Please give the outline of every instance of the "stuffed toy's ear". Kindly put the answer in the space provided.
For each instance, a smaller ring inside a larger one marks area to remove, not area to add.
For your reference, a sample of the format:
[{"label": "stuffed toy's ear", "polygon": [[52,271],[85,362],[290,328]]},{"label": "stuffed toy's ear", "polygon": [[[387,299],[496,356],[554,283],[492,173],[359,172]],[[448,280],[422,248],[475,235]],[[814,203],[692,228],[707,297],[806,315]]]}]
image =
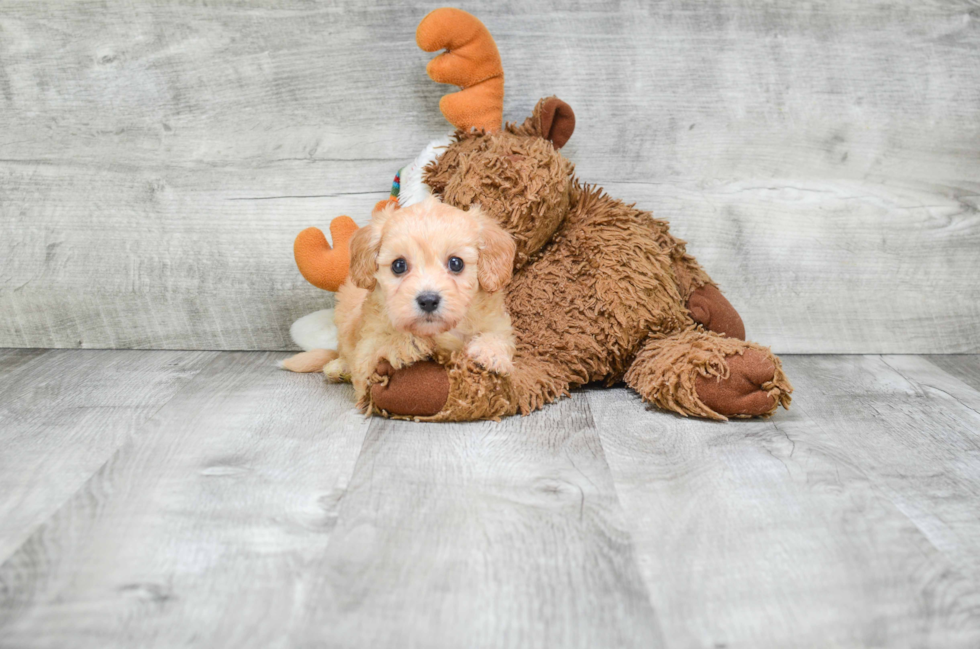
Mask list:
[{"label": "stuffed toy's ear", "polygon": [[479,258],[477,275],[479,283],[484,290],[491,293],[498,291],[511,279],[516,251],[516,245],[512,237],[498,225],[495,221],[479,212],[479,208],[475,206],[470,208],[469,213],[476,212],[475,216],[479,219],[481,225]]},{"label": "stuffed toy's ear", "polygon": [[304,278],[316,287],[329,291],[336,292],[347,276],[349,264],[348,243],[358,227],[349,216],[339,216],[330,223],[330,232],[335,246],[331,247],[322,231],[314,227],[308,228],[300,233],[294,241],[294,257],[297,265]]},{"label": "stuffed toy's ear", "polygon": [[567,103],[553,96],[540,101],[535,111],[538,115],[540,133],[542,137],[551,141],[556,149],[563,147],[573,134],[575,126],[575,116],[573,110]]},{"label": "stuffed toy's ear", "polygon": [[440,101],[440,110],[451,124],[465,131],[475,128],[491,132],[499,130],[502,124],[504,81],[502,63],[494,40],[484,25],[473,15],[456,8],[440,8],[429,13],[419,24],[416,34],[417,45],[425,51],[447,50],[427,63],[427,73],[434,81],[459,86],[461,90],[443,97]]}]

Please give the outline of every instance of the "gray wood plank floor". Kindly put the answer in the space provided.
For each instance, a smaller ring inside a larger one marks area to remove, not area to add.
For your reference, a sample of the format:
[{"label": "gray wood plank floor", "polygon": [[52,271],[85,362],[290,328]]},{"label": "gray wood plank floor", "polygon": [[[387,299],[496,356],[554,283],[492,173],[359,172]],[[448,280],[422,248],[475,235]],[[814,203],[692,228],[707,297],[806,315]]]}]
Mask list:
[{"label": "gray wood plank floor", "polygon": [[429,425],[364,418],[353,410],[350,388],[275,369],[280,353],[0,350],[0,647],[440,647],[481,646],[522,647],[975,647],[980,645],[980,359],[976,356],[794,356],[784,360],[797,388],[792,409],[769,420],[718,424],[650,411],[627,389],[587,389],[530,417],[460,425]]},{"label": "gray wood plank floor", "polygon": [[36,525],[44,521],[91,477],[129,436],[139,431],[148,418],[168,401],[216,355],[212,352],[170,352],[135,354],[122,351],[0,350],[0,511],[0,560],[5,559],[24,541]]}]

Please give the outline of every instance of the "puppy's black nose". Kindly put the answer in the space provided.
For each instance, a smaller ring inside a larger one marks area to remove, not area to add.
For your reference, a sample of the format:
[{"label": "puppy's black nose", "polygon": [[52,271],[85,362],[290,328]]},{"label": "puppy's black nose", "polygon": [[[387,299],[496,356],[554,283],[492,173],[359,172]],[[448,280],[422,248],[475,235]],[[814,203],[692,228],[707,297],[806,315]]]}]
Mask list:
[{"label": "puppy's black nose", "polygon": [[416,298],[416,301],[419,307],[423,312],[430,313],[434,312],[439,306],[441,298],[437,292],[428,291],[419,294]]}]

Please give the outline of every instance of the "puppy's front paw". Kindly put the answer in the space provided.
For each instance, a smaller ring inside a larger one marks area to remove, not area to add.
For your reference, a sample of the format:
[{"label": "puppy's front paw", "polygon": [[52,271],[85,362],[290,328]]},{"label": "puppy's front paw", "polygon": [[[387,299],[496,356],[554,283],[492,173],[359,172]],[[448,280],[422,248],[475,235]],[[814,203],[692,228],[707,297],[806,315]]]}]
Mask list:
[{"label": "puppy's front paw", "polygon": [[422,338],[413,337],[400,346],[391,348],[381,355],[379,362],[383,360],[387,360],[393,368],[397,370],[411,365],[417,362],[430,358],[433,352],[433,348],[432,343]]},{"label": "puppy's front paw", "polygon": [[499,374],[505,375],[513,372],[513,362],[512,357],[513,349],[506,341],[491,337],[479,336],[469,342],[466,348],[466,353],[473,361],[486,370]]}]

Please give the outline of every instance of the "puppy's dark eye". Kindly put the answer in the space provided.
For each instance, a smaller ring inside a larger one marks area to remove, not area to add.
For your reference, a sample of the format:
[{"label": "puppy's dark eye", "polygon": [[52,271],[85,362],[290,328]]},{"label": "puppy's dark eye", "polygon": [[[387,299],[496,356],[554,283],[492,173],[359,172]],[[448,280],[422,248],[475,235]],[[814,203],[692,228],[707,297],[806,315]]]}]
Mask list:
[{"label": "puppy's dark eye", "polygon": [[455,273],[458,273],[462,271],[464,267],[464,263],[462,259],[454,256],[449,258],[448,262],[448,266],[449,270]]},{"label": "puppy's dark eye", "polygon": [[391,265],[391,270],[394,275],[399,276],[405,273],[408,269],[406,259],[400,258],[393,261]]}]

